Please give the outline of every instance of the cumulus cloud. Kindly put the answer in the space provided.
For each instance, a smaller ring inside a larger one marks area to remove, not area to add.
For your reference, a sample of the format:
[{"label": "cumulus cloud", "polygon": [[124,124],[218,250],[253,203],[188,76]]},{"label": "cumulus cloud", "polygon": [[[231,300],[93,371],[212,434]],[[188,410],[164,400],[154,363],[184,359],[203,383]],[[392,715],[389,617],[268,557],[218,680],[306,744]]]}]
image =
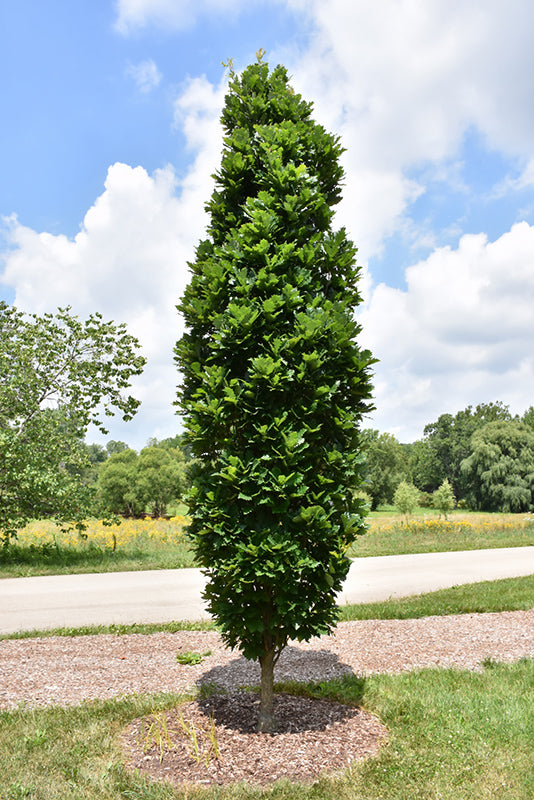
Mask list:
[{"label": "cumulus cloud", "polygon": [[[380,3],[349,3],[344,0],[285,0],[286,5],[301,16],[310,36],[305,45],[266,54],[273,62],[280,58],[289,68],[293,84],[305,97],[314,100],[316,116],[330,129],[341,135],[346,151],[344,158],[346,173],[344,200],[338,211],[339,223],[348,226],[364,261],[381,253],[386,239],[406,226],[411,204],[424,193],[427,177],[456,157],[466,132],[475,127],[490,146],[518,156],[529,156],[534,138],[534,108],[530,102],[534,89],[534,55],[529,36],[534,20],[534,8],[526,7],[523,0],[511,0],[506,6],[496,0],[485,3],[465,3],[447,0],[384,0]],[[117,24],[123,33],[151,24],[175,28],[193,24],[201,14],[242,10],[244,0],[181,0],[118,0]],[[432,170],[413,180],[410,170],[432,164]],[[211,91],[204,78],[204,85],[191,81],[191,91]],[[190,122],[204,137],[199,121],[191,118]]]},{"label": "cumulus cloud", "polygon": [[7,221],[10,248],[6,255],[2,282],[15,290],[15,304],[23,310],[41,313],[69,304],[80,317],[99,310],[106,318],[128,323],[131,332],[140,339],[148,363],[143,376],[136,381],[135,395],[144,403],[134,422],[127,426],[112,422],[110,437],[123,439],[140,448],[149,436],[163,437],[175,434],[179,424],[172,411],[178,377],[173,361],[173,348],[182,331],[182,324],[175,307],[188,281],[187,262],[194,258],[194,249],[207,222],[203,206],[212,190],[212,174],[218,165],[221,141],[218,119],[221,101],[218,92],[198,80],[188,84],[183,93],[176,101],[176,112],[194,158],[187,174],[179,181],[170,165],[149,175],[144,168],[117,163],[109,168],[103,192],[87,212],[79,233],[74,238],[35,231],[23,225],[14,217]]},{"label": "cumulus cloud", "polygon": [[130,64],[127,68],[127,74],[133,78],[138,88],[142,93],[147,94],[159,85],[162,78],[161,73],[155,63],[152,59],[147,59],[137,64]]},{"label": "cumulus cloud", "polygon": [[223,132],[220,122],[220,116],[224,100],[226,82],[224,77],[217,88],[204,77],[189,78],[174,103],[174,126],[182,131],[185,137],[187,149],[196,154],[195,159],[184,182],[184,188],[196,197],[196,207],[201,208],[208,198],[212,185],[212,175],[219,166],[221,153]]},{"label": "cumulus cloud", "polygon": [[117,16],[115,27],[120,34],[127,35],[148,25],[169,29],[182,30],[189,28],[201,14],[214,12],[226,15],[238,11],[242,8],[250,5],[258,0],[227,0],[198,0],[194,3],[189,0],[116,0]]},{"label": "cumulus cloud", "polygon": [[381,362],[376,367],[374,424],[408,441],[421,436],[423,425],[436,419],[441,413],[454,412],[471,404],[501,399],[518,414],[531,404],[534,384],[534,316],[531,311],[534,306],[534,228],[522,221],[494,242],[489,242],[484,234],[463,236],[455,250],[449,247],[437,249],[429,258],[410,267],[406,274],[407,287],[404,291],[381,284],[375,288],[361,316],[363,328],[361,340]]},{"label": "cumulus cloud", "polygon": [[[171,411],[178,376],[172,364],[172,349],[182,327],[174,307],[182,293],[187,280],[187,260],[191,258],[194,244],[193,237],[198,234],[197,217],[184,199],[175,197],[175,176],[170,168],[158,171],[151,177],[143,168],[117,163],[109,169],[104,191],[86,214],[82,228],[74,239],[33,231],[12,219],[10,227],[11,251],[6,260],[3,282],[16,289],[15,303],[20,309],[41,313],[54,310],[58,306],[71,305],[74,312],[83,317],[94,311],[100,311],[105,318],[127,323],[130,331],[140,339],[148,364],[143,377],[136,381],[135,394],[143,403],[138,421],[113,437],[127,439],[139,431],[139,447],[149,435],[161,435],[173,423]],[[121,431],[121,425],[112,423],[114,431]]]},{"label": "cumulus cloud", "polygon": [[490,147],[518,156],[531,154],[534,131],[534,108],[530,100],[534,91],[534,52],[529,41],[534,21],[534,8],[518,0],[505,5],[494,0],[484,3],[465,3],[446,0],[385,0],[379,3],[349,3],[344,0],[287,0],[289,5],[308,17],[314,32],[309,46],[296,53],[284,52],[296,88],[315,103],[316,114],[327,127],[340,133],[347,151],[345,200],[339,216],[348,225],[365,259],[380,252],[385,237],[399,229],[413,201],[425,190],[424,180],[418,184],[408,178],[409,169],[454,158],[467,131],[475,127]]},{"label": "cumulus cloud", "polygon": [[[524,191],[533,185],[534,95],[534,53],[529,36],[534,22],[534,8],[520,0],[464,3],[457,0],[383,0],[379,3],[349,3],[344,0],[284,0],[301,15],[309,36],[297,47],[266,56],[287,64],[294,87],[315,104],[315,118],[343,138],[346,179],[337,222],[347,226],[364,262],[380,252],[388,235],[407,230],[414,240],[425,234],[428,247],[443,239],[440,231],[419,229],[410,216],[410,207],[440,173],[458,188],[462,175],[451,171],[467,131],[474,130],[487,145],[517,159],[524,167],[520,177],[506,182],[506,192]],[[177,377],[172,361],[172,347],[181,330],[174,306],[187,280],[186,266],[205,224],[204,208],[220,156],[221,132],[218,120],[225,90],[202,77],[190,77],[174,104],[174,125],[183,132],[191,160],[190,170],[179,181],[170,166],[149,175],[143,168],[117,164],[110,167],[104,190],[87,214],[75,239],[33,231],[11,219],[11,251],[7,256],[4,282],[16,290],[16,303],[27,310],[45,311],[70,302],[81,315],[94,310],[127,322],[142,341],[150,364],[138,387],[145,405],[134,427],[140,439],[134,443],[131,432],[113,435],[141,446],[144,437],[170,435],[174,424],[170,409]],[[534,229],[524,222],[492,242],[484,234],[458,237],[457,248],[437,248],[429,257],[407,269],[405,290],[372,285],[372,275],[364,271],[363,343],[381,360],[376,369],[376,426],[409,441],[421,435],[423,426],[445,411],[455,411],[473,403],[501,399],[520,412],[532,403],[534,364],[529,345],[533,340],[533,303]],[[117,30],[126,36],[148,25],[180,30],[194,24],[201,14],[242,10],[245,0],[117,0]],[[159,74],[155,66],[131,75],[149,90]]]}]

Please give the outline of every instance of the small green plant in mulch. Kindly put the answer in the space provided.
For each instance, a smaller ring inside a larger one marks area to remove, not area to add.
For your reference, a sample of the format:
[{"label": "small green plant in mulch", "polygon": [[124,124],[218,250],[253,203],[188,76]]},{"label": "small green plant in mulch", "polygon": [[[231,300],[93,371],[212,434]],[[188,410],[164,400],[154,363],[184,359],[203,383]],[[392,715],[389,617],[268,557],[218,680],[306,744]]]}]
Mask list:
[{"label": "small green plant in mulch", "polygon": [[195,665],[201,663],[204,659],[208,657],[212,654],[211,650],[202,653],[198,652],[190,651],[178,652],[176,655],[176,660],[179,664],[186,665]]},{"label": "small green plant in mulch", "polygon": [[161,763],[165,751],[174,748],[174,744],[171,738],[171,731],[169,731],[167,720],[167,715],[165,710],[153,711],[146,730],[143,730],[142,741],[143,752],[146,753],[155,745],[159,751],[159,758]]}]

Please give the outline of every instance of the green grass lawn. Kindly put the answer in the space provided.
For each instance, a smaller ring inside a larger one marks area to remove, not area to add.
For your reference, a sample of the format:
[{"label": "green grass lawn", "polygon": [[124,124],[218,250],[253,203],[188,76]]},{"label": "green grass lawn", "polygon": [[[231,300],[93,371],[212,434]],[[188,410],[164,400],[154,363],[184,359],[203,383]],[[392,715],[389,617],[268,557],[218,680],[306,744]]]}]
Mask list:
[{"label": "green grass lawn", "polygon": [[[183,568],[195,565],[194,555],[186,537],[187,510],[182,506],[179,515],[169,520],[125,520],[118,526],[103,526],[99,521],[89,520],[86,538],[81,538],[74,532],[63,534],[49,521],[37,521],[28,526],[10,546],[0,549],[0,578],[55,574]],[[406,523],[390,510],[370,514],[368,532],[360,537],[348,552],[351,557],[525,546],[534,544],[534,517],[522,514],[500,514],[456,513],[447,520],[440,520],[434,513],[422,510]]]},{"label": "green grass lawn", "polygon": [[[0,797],[4,800],[27,798],[37,800],[116,800],[123,798],[158,800],[168,799],[241,800],[264,797],[282,800],[329,800],[334,796],[339,800],[491,800],[530,800],[534,795],[532,756],[534,749],[534,659],[511,665],[488,664],[480,674],[458,670],[430,669],[392,676],[351,677],[314,686],[281,685],[277,688],[357,704],[377,715],[390,731],[390,737],[377,757],[355,765],[336,778],[321,778],[312,788],[281,782],[264,792],[250,787],[177,791],[163,784],[150,784],[142,775],[127,773],[122,763],[119,744],[120,731],[135,717],[150,715],[154,710],[170,708],[187,698],[172,695],[140,696],[84,704],[70,709],[55,708],[30,710],[23,707],[0,714]],[[534,576],[454,587],[410,598],[342,608],[342,619],[419,617],[430,614],[463,613],[534,608]],[[125,633],[213,626],[209,624],[170,623],[166,624],[56,631],[50,633],[70,635],[104,632]]]},{"label": "green grass lawn", "polygon": [[379,619],[406,619],[455,614],[500,612],[504,611],[525,610],[534,608],[534,575],[473,583],[450,587],[423,594],[376,602],[341,606],[339,619],[344,620]]},{"label": "green grass lawn", "polygon": [[169,785],[148,782],[140,773],[128,773],[122,763],[119,742],[120,732],[132,719],[175,706],[185,698],[168,695],[131,697],[111,701],[88,703],[69,709],[56,708],[29,710],[23,708],[0,714],[0,787],[2,800],[118,800],[125,797],[140,800],[168,800],[172,798],[214,800],[241,800],[264,797],[280,800],[438,800],[530,800],[534,795],[534,772],[531,761],[534,750],[534,660],[524,660],[512,665],[489,664],[479,673],[448,669],[429,669],[398,675],[355,677],[308,686],[279,686],[284,689],[359,705],[378,716],[390,732],[377,757],[356,764],[334,778],[322,778],[311,787],[281,781],[265,791],[245,786],[175,790]]},{"label": "green grass lawn", "polygon": [[[169,799],[240,800],[264,797],[291,800],[417,800],[530,800],[534,795],[534,659],[511,665],[488,664],[481,673],[433,668],[405,674],[347,678],[314,686],[278,686],[282,689],[354,703],[376,714],[391,732],[377,757],[355,765],[335,778],[323,778],[310,787],[281,782],[263,792],[252,787],[176,790],[167,785],[148,782],[142,775],[128,773],[123,766],[119,743],[120,732],[132,719],[175,706],[186,698],[172,695],[138,696],[83,704],[74,708],[20,709],[0,713],[0,800],[120,800],[162,800]],[[183,531],[183,518],[167,521],[128,521],[120,528],[103,530],[96,522],[89,530],[87,540],[60,538],[55,529],[36,522],[15,546],[2,550],[0,576],[190,566],[194,562]],[[534,523],[520,515],[463,515],[442,523],[422,513],[406,525],[387,512],[370,517],[370,532],[360,539],[350,553],[354,556],[525,545],[534,543]],[[342,607],[341,619],[408,618],[440,614],[511,610],[534,608],[534,576],[453,587],[409,598]],[[79,635],[108,632],[117,634],[214,627],[213,622],[118,626],[50,631],[46,635]]]}]

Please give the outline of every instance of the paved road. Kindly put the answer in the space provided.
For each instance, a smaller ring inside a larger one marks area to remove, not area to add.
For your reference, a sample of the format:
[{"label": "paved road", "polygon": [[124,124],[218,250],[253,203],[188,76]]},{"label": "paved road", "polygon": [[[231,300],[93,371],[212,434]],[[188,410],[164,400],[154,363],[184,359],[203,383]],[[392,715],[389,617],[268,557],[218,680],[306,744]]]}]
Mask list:
[{"label": "paved road", "polygon": [[[169,570],[7,579],[0,580],[0,633],[99,624],[196,620],[208,617],[201,598],[204,581],[198,569]],[[363,558],[354,560],[349,575],[339,598],[340,603],[359,603],[409,595],[465,583],[534,574],[534,547],[517,548]]]}]

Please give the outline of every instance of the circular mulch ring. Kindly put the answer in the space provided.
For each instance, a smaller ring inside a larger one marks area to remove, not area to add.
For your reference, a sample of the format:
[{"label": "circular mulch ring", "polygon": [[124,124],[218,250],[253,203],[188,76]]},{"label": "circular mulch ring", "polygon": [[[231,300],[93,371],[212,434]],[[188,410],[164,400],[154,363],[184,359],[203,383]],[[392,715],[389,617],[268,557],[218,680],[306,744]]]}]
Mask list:
[{"label": "circular mulch ring", "polygon": [[388,732],[376,717],[361,709],[330,701],[313,699],[281,693],[274,696],[274,711],[278,721],[277,733],[258,733],[255,729],[259,705],[259,695],[249,692],[237,692],[230,694],[216,695],[183,704],[148,718],[134,720],[123,733],[122,744],[128,768],[139,770],[155,780],[167,780],[176,785],[190,784],[219,785],[241,782],[264,786],[282,778],[305,783],[313,782],[323,773],[332,773],[344,768],[353,762],[377,753]]}]

